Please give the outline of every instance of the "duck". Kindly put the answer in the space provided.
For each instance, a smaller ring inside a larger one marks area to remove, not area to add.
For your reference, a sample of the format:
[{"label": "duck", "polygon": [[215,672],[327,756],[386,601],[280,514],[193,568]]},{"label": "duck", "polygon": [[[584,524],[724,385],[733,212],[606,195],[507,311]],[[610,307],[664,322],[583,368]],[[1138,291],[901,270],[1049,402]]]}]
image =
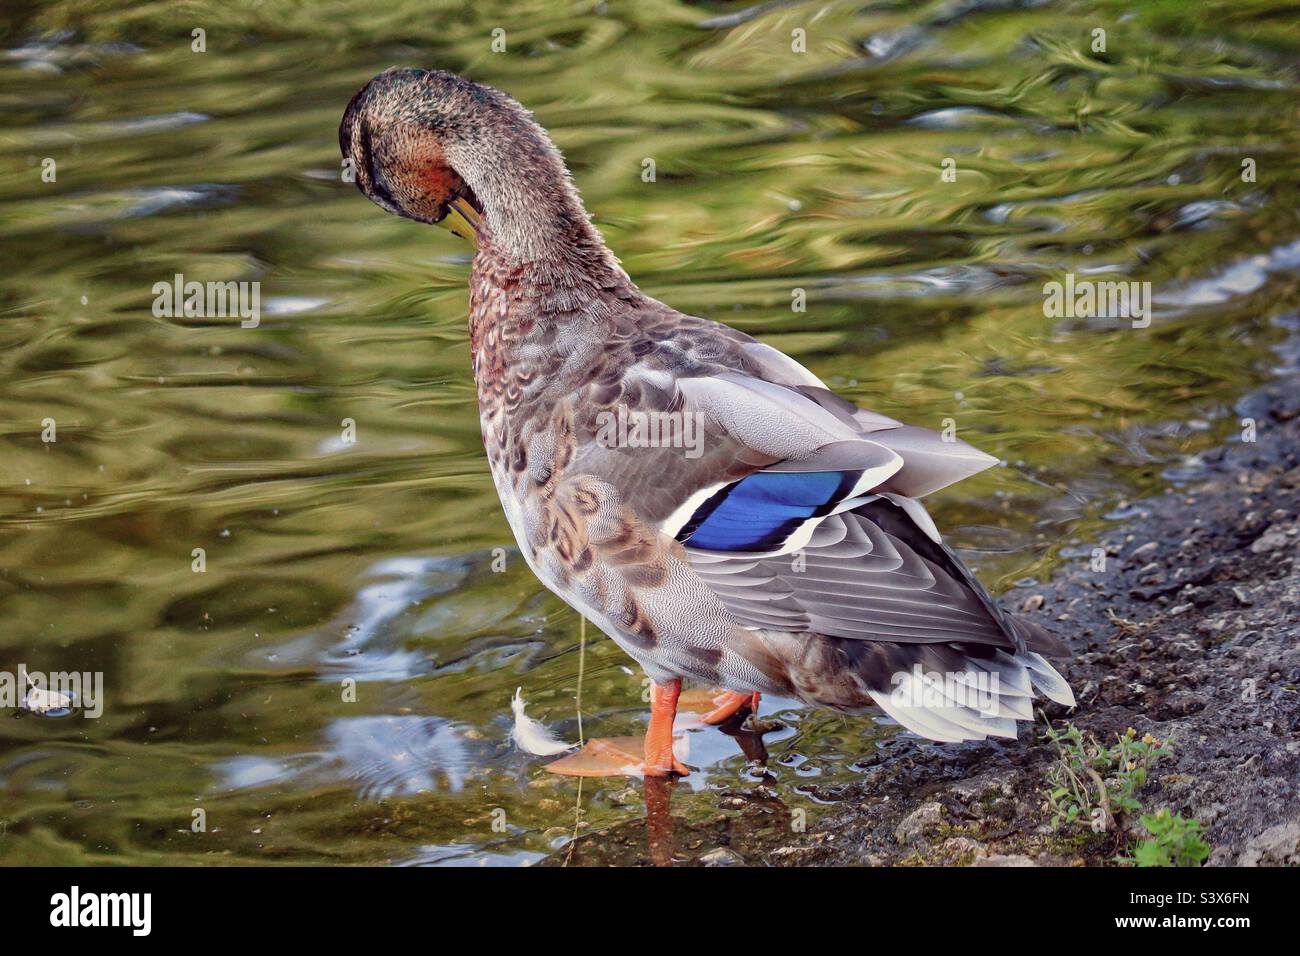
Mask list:
[{"label": "duck", "polygon": [[1031,721],[1036,697],[1074,707],[1070,686],[1049,660],[1068,657],[1067,644],[1038,624],[1004,610],[942,538],[921,499],[998,462],[963,440],[870,411],[839,396],[803,364],[740,330],[677,310],[641,291],[608,248],[586,209],[560,151],[525,106],[498,89],[444,70],[394,67],[372,78],[348,103],[338,131],[344,166],[364,196],[395,216],[447,229],[473,245],[467,316],[482,435],[491,477],[522,557],[541,583],[609,636],[650,678],[650,717],[643,741],[594,738],[547,769],[579,776],[681,777],[691,771],[674,750],[674,726],[684,680],[717,690],[701,720],[714,725],[756,712],[765,693],[848,714],[882,714],[922,738],[946,743],[1016,737],[1019,722]]}]

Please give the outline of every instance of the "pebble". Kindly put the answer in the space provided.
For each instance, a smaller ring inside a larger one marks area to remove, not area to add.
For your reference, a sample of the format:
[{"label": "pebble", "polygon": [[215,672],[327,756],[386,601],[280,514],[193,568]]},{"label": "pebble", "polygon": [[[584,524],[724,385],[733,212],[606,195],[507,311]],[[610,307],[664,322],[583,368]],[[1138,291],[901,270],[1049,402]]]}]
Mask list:
[{"label": "pebble", "polygon": [[975,863],[988,856],[987,848],[976,840],[964,837],[953,837],[946,840],[941,844],[940,849],[947,854],[956,858],[964,857],[967,853],[974,854],[971,862]]},{"label": "pebble", "polygon": [[1135,549],[1129,556],[1130,561],[1134,564],[1139,564],[1148,561],[1159,549],[1158,543],[1154,541],[1150,541]]},{"label": "pebble", "polygon": [[894,832],[895,839],[901,844],[906,844],[920,838],[924,831],[939,824],[943,818],[943,808],[938,802],[931,802],[922,805],[917,809],[909,814],[899,823]]},{"label": "pebble", "polygon": [[1038,865],[1029,857],[1022,854],[1005,855],[1001,854],[993,854],[976,861],[973,865],[981,867],[1035,867]]},{"label": "pebble", "polygon": [[1286,548],[1290,543],[1284,531],[1276,528],[1270,528],[1250,545],[1250,551],[1255,554],[1268,553]]},{"label": "pebble", "polygon": [[1248,840],[1236,864],[1240,866],[1291,866],[1300,865],[1300,821],[1292,821],[1273,826]]},{"label": "pebble", "polygon": [[700,863],[706,867],[727,866],[742,866],[746,863],[741,855],[727,847],[720,847],[700,857]]}]

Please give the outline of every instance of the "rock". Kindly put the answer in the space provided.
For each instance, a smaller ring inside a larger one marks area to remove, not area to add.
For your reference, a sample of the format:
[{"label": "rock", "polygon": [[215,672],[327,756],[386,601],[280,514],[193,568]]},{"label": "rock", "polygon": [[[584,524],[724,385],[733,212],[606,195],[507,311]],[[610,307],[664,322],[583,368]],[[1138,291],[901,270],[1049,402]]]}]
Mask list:
[{"label": "rock", "polygon": [[950,786],[950,792],[964,803],[977,802],[989,796],[998,797],[1013,795],[1014,790],[1007,778],[994,774],[985,774],[954,781]]},{"label": "rock", "polygon": [[791,845],[778,848],[770,852],[769,856],[774,859],[795,858],[816,852],[816,847],[810,846],[797,846]]},{"label": "rock", "polygon": [[1247,841],[1237,861],[1237,866],[1291,866],[1300,864],[1300,819],[1276,825],[1265,830]]},{"label": "rock", "polygon": [[1213,848],[1209,857],[1206,862],[1206,866],[1213,867],[1229,867],[1234,865],[1233,850],[1229,847],[1222,846]]},{"label": "rock", "polygon": [[961,860],[970,855],[970,865],[988,857],[987,847],[975,840],[968,837],[954,837],[946,840],[940,845],[940,850],[955,859]]},{"label": "rock", "polygon": [[1022,613],[1030,613],[1038,609],[1043,606],[1045,599],[1042,594],[1035,594],[1026,598],[1021,606]]},{"label": "rock", "polygon": [[1009,855],[993,854],[976,861],[973,865],[983,867],[1035,867],[1038,865],[1029,857],[1022,854],[1013,854]]},{"label": "rock", "polygon": [[1281,550],[1288,547],[1291,543],[1285,533],[1277,528],[1270,528],[1250,545],[1250,552],[1257,554]]},{"label": "rock", "polygon": [[1149,560],[1159,549],[1158,543],[1154,541],[1150,541],[1135,549],[1129,556],[1129,561],[1133,564],[1140,564]]},{"label": "rock", "polygon": [[640,795],[633,787],[628,787],[610,794],[609,801],[612,805],[621,807],[638,805],[642,802]]},{"label": "rock", "polygon": [[743,866],[746,862],[739,854],[727,847],[720,847],[700,857],[699,862],[706,867],[729,866]]},{"label": "rock", "polygon": [[1234,597],[1241,606],[1251,606],[1254,602],[1246,590],[1240,587],[1233,587],[1231,591]]},{"label": "rock", "polygon": [[925,803],[908,815],[899,823],[894,832],[895,839],[901,844],[912,842],[920,838],[925,830],[938,825],[943,817],[943,808],[938,802]]}]

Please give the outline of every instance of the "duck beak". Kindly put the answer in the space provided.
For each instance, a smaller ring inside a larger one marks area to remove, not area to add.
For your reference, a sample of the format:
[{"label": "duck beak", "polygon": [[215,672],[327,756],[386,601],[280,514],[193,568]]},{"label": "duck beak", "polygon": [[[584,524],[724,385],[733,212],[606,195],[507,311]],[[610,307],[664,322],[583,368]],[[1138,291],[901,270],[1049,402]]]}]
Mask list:
[{"label": "duck beak", "polygon": [[447,212],[437,224],[477,247],[477,233],[482,214],[466,196],[457,196],[446,205]]}]

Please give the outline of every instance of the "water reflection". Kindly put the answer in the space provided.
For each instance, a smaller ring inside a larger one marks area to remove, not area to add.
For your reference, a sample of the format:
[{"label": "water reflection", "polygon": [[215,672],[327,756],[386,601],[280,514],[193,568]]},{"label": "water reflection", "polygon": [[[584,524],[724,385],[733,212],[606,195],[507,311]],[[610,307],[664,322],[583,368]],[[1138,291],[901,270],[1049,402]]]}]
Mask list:
[{"label": "water reflection", "polygon": [[325,729],[325,751],[274,758],[243,756],[224,761],[214,768],[219,776],[218,788],[230,790],[289,785],[310,788],[346,782],[363,800],[440,790],[461,791],[472,771],[482,764],[484,747],[467,738],[465,728],[440,718],[409,716],[375,716],[334,720]]}]

